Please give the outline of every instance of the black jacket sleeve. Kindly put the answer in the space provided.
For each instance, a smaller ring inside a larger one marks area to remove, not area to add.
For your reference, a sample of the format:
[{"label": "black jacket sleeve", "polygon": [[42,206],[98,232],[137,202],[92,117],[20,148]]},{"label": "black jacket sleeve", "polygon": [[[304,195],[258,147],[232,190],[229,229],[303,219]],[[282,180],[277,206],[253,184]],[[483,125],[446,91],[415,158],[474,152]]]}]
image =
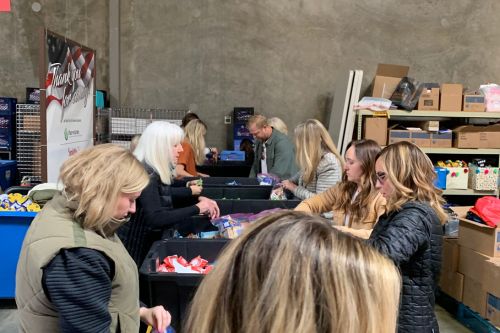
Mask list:
[{"label": "black jacket sleeve", "polygon": [[152,228],[163,228],[172,226],[181,222],[187,217],[199,214],[199,208],[195,205],[191,205],[187,207],[179,208],[166,207],[162,205],[158,183],[152,179],[147,187],[142,191],[141,195],[138,199],[140,205],[143,213],[144,223]]},{"label": "black jacket sleeve", "polygon": [[43,270],[42,285],[45,293],[59,313],[60,331],[69,333],[78,332],[107,332],[111,323],[111,318],[108,307],[111,295],[111,282],[114,276],[114,262],[103,253],[89,248],[74,248],[70,249],[62,249]]},{"label": "black jacket sleeve", "polygon": [[368,243],[393,260],[398,266],[408,262],[421,246],[430,240],[429,217],[424,214],[424,212],[417,208],[408,208],[398,212],[394,215],[384,231],[380,233],[376,233],[374,237],[369,238]]}]

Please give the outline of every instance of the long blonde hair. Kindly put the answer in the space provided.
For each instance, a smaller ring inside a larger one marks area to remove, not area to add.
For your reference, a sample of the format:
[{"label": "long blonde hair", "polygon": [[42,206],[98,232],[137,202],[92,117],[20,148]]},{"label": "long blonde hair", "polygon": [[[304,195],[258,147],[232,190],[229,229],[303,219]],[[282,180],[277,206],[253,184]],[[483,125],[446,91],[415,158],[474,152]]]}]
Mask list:
[{"label": "long blonde hair", "polygon": [[288,128],[286,124],[285,124],[283,120],[277,117],[272,117],[268,119],[267,120],[267,124],[277,130],[286,135],[288,135]]},{"label": "long blonde hair", "polygon": [[325,152],[330,152],[334,154],[340,163],[341,168],[343,171],[344,161],[340,155],[328,132],[321,122],[315,119],[309,119],[299,125],[294,129],[295,139],[295,144],[297,149],[296,160],[301,170],[303,171],[302,178],[305,184],[308,184],[316,178],[316,171],[321,159]]},{"label": "long blonde hair", "polygon": [[205,146],[205,137],[207,128],[204,122],[198,119],[193,119],[186,125],[184,129],[185,133],[185,137],[192,147],[194,152],[195,160],[196,165],[202,165],[205,159],[205,152],[204,154]]},{"label": "long blonde hair", "polygon": [[386,171],[386,175],[394,187],[394,192],[387,200],[387,211],[392,211],[401,209],[402,205],[410,201],[427,202],[434,209],[440,220],[443,224],[447,219],[447,215],[442,207],[444,200],[441,195],[442,191],[435,187],[433,183],[436,177],[433,165],[428,156],[424,153],[414,144],[407,142],[399,142],[385,147],[376,158],[381,161]]},{"label": "long blonde hair", "polygon": [[181,143],[184,136],[182,129],[178,125],[165,121],[155,121],[147,126],[143,132],[135,149],[134,154],[138,160],[146,164],[156,172],[160,177],[162,183],[170,185],[175,174],[175,167],[173,160],[172,151],[173,147]]},{"label": "long blonde hair", "polygon": [[230,243],[220,256],[213,271],[206,276],[198,289],[189,312],[184,330],[191,333],[215,332],[220,333],[246,333],[297,332],[368,333],[395,332],[401,283],[397,269],[391,261],[364,243],[331,227],[325,219],[299,212],[288,211],[262,218],[249,227],[241,236]]},{"label": "long blonde hair", "polygon": [[112,144],[102,144],[81,151],[64,162],[61,168],[59,178],[63,185],[63,191],[69,201],[76,203],[77,207],[74,213],[74,217],[77,221],[81,221],[82,227],[102,234],[106,234],[105,230],[109,229],[116,205],[118,199],[121,192],[126,194],[142,191],[148,184],[149,178],[141,163],[135,158],[129,150]]},{"label": "long blonde hair", "polygon": [[352,221],[363,221],[369,216],[370,212],[371,203],[373,203],[378,195],[378,191],[376,188],[375,163],[376,157],[381,150],[380,146],[374,140],[367,140],[363,139],[350,142],[347,148],[354,147],[356,158],[361,162],[362,175],[360,185],[361,190],[353,201],[352,197],[358,188],[358,184],[348,180],[347,176],[344,171],[343,177],[341,182],[337,184],[333,193],[334,198],[333,210],[342,212],[345,214],[349,213]]}]

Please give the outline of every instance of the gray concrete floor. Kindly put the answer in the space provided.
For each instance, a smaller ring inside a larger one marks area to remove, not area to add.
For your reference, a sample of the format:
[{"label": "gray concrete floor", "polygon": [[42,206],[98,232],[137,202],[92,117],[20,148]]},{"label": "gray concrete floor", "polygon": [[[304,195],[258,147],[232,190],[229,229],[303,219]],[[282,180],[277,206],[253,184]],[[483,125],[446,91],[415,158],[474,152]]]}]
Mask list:
[{"label": "gray concrete floor", "polygon": [[[441,333],[467,333],[471,332],[454,319],[447,311],[440,307],[436,305],[436,312],[438,319]],[[0,309],[0,333],[10,333],[17,332],[17,316],[14,304],[4,305]]]}]

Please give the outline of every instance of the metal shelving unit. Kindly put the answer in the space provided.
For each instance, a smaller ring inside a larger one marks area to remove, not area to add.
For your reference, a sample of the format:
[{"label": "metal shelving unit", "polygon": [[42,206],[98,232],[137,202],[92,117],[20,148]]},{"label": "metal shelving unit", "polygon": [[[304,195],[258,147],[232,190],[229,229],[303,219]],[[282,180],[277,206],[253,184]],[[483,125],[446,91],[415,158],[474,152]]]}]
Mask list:
[{"label": "metal shelving unit", "polygon": [[[399,120],[405,120],[409,121],[414,120],[452,120],[455,118],[465,119],[463,118],[486,119],[500,119],[500,112],[490,112],[436,111],[422,111],[416,110],[412,111],[398,110],[392,110],[377,112],[366,110],[357,110],[357,138],[362,139],[363,116],[387,116],[388,119]],[[428,154],[445,155],[496,155],[500,165],[500,149],[464,148],[439,148],[421,147],[422,151]],[[491,195],[498,196],[498,191],[476,191],[471,189],[461,190],[448,189],[442,192],[445,195],[459,195],[476,196]]]}]

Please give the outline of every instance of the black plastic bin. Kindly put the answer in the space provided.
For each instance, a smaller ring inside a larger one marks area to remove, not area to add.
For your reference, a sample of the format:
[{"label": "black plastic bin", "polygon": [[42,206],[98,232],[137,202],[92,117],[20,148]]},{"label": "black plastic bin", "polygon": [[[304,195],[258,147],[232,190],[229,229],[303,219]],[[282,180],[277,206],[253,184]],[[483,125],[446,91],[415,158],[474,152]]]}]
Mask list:
[{"label": "black plastic bin", "polygon": [[[220,209],[220,216],[235,213],[259,213],[265,210],[277,208],[288,209],[293,209],[302,201],[298,200],[282,200],[284,201],[276,200],[229,200],[215,199]],[[185,219],[178,228],[177,231],[184,237],[189,234],[204,231],[214,231],[218,229],[212,225],[208,217],[204,215],[197,215]],[[167,230],[163,235],[163,238],[169,238],[172,234],[171,230]]]},{"label": "black plastic bin", "polygon": [[272,188],[271,186],[249,187],[233,187],[229,186],[225,187],[209,187],[203,186],[203,189],[200,195],[213,199],[269,199],[271,194]]},{"label": "black plastic bin", "polygon": [[[255,187],[270,186],[268,185],[259,185],[259,182],[257,178],[239,177],[232,177],[228,176],[226,177],[206,177],[202,178],[204,187],[229,187],[227,186],[236,187]],[[187,180],[199,179],[201,177],[186,177]],[[237,185],[229,185],[227,184],[235,181],[239,184]]]},{"label": "black plastic bin", "polygon": [[252,166],[242,161],[219,161],[214,164],[207,164],[200,166],[196,167],[197,171],[207,174],[213,177],[222,177],[226,176],[243,177],[248,177]]},{"label": "black plastic bin", "polygon": [[199,255],[211,263],[213,263],[223,248],[229,241],[228,239],[215,239],[211,240],[199,239],[170,239],[155,242],[149,252],[139,271],[140,275],[141,283],[144,287],[142,291],[141,300],[149,306],[163,305],[170,313],[172,317],[172,325],[178,333],[182,331],[181,323],[185,318],[187,308],[194,295],[195,292],[203,277],[201,274],[189,274],[156,272],[157,266],[166,256],[173,255],[183,256],[188,261]]}]

